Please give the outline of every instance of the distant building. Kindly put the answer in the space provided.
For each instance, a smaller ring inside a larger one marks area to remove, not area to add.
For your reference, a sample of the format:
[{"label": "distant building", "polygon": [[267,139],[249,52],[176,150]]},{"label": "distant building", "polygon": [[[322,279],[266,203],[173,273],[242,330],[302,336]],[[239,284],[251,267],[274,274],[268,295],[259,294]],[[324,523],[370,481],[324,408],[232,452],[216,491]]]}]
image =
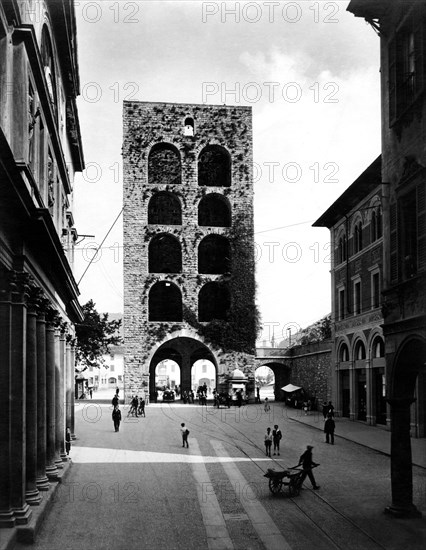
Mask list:
[{"label": "distant building", "polygon": [[378,157],[348,188],[313,225],[330,229],[332,255],[331,256],[333,350],[332,355],[332,396],[337,414],[371,424],[387,425],[388,420],[386,398],[386,374],[383,332],[381,326],[383,322],[381,293],[383,282],[383,233],[382,210],[381,157]]},{"label": "distant building", "polygon": [[155,391],[155,371],[158,364],[167,359],[179,364],[182,391],[190,390],[192,366],[199,360],[210,360],[215,367],[215,386],[224,385],[236,366],[246,372],[254,399],[254,366],[257,313],[255,304],[253,214],[252,147],[252,116],[250,107],[160,103],[125,101],[124,106],[124,324],[125,346],[125,392],[136,393],[149,387],[151,394]]},{"label": "distant building", "polygon": [[426,1],[384,0],[352,0],[347,9],[356,16],[364,18],[380,36],[382,139],[382,186],[384,250],[382,304],[387,380],[387,399],[389,403],[392,433],[391,444],[392,503],[388,511],[399,516],[419,514],[413,503],[412,468],[410,434],[422,437],[426,436],[426,375],[425,370],[426,348],[426,77]]},{"label": "distant building", "polygon": [[72,213],[72,192],[75,172],[83,171],[84,165],[76,103],[79,86],[74,5],[73,1],[9,1],[0,3],[0,342],[0,385],[3,396],[0,426],[0,527],[11,527],[28,522],[31,516],[30,505],[39,505],[41,498],[40,491],[47,491],[51,480],[56,481],[67,457],[64,444],[66,426],[73,427],[74,352],[72,346],[75,323],[83,320],[82,310],[78,302],[79,291],[73,273],[73,251],[77,236]]}]

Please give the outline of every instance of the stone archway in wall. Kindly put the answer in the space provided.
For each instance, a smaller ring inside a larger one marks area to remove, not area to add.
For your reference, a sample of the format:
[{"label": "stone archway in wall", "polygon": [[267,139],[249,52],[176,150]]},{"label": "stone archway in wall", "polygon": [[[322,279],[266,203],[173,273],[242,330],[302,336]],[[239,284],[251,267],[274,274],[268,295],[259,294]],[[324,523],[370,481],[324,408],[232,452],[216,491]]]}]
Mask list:
[{"label": "stone archway in wall", "polygon": [[289,383],[290,383],[290,376],[291,370],[289,366],[283,362],[273,361],[265,361],[267,362],[256,361],[256,369],[264,366],[268,367],[273,371],[275,379],[274,389],[275,399],[277,401],[285,401],[284,392],[280,389]]},{"label": "stone archway in wall", "polygon": [[198,361],[204,359],[212,362],[216,369],[216,386],[218,377],[218,363],[214,353],[210,350],[208,346],[198,339],[190,336],[176,336],[168,340],[159,346],[152,355],[149,366],[149,384],[151,400],[154,396],[155,390],[155,371],[158,364],[165,359],[170,359],[174,361],[179,365],[180,371],[180,391],[191,391],[191,374],[193,365]]},{"label": "stone archway in wall", "polygon": [[[426,340],[414,336],[400,345],[395,358],[390,375],[390,381],[388,399],[391,410],[391,471],[392,505],[386,510],[398,516],[418,516],[419,513],[413,503],[412,458],[410,433],[411,427],[412,414],[425,408],[423,392],[417,391],[417,384],[424,386],[424,375],[426,352]],[[416,398],[422,401],[416,406],[411,406],[416,402]]]}]

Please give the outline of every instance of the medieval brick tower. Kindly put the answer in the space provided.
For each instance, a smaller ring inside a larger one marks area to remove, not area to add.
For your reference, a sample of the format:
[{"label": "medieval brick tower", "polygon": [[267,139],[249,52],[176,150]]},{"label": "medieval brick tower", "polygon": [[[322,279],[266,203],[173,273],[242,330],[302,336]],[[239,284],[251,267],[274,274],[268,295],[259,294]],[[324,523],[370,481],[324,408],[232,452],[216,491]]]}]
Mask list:
[{"label": "medieval brick tower", "polygon": [[191,368],[198,359],[209,359],[216,367],[216,384],[218,388],[225,386],[236,368],[243,371],[247,379],[247,394],[254,392],[255,343],[258,320],[255,304],[252,162],[252,116],[250,107],[218,106],[126,101],[124,105],[124,132],[123,155],[124,177],[124,327],[125,349],[125,395],[155,389],[155,367],[164,359],[173,359],[180,366],[182,391],[191,389]]}]

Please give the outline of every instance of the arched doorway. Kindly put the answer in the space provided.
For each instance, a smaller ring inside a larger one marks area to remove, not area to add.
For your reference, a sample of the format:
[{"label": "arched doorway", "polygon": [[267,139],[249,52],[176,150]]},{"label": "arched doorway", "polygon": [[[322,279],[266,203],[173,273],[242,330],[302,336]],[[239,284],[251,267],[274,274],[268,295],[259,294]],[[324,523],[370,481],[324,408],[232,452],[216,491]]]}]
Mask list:
[{"label": "arched doorway", "polygon": [[207,359],[199,359],[192,365],[191,372],[191,383],[192,389],[196,394],[199,387],[203,387],[207,388],[207,397],[211,396],[213,390],[216,386],[216,368],[213,362]]},{"label": "arched doorway", "polygon": [[155,369],[155,389],[158,394],[156,396],[159,401],[164,401],[164,392],[167,390],[174,392],[174,397],[178,398],[178,391],[176,391],[180,386],[180,369],[179,364],[174,360],[170,359],[166,359],[159,362]]},{"label": "arched doorway", "polygon": [[255,381],[256,389],[258,386],[257,379],[258,375],[262,377],[267,370],[259,370],[266,368],[273,373],[273,386],[272,395],[270,398],[271,391],[264,389],[264,390],[259,386],[260,399],[263,400],[262,395],[268,396],[268,400],[283,401],[285,400],[285,393],[280,389],[290,382],[290,367],[283,363],[273,362],[266,362],[264,363],[259,363],[255,373]]},{"label": "arched doorway", "polygon": [[264,401],[266,397],[270,401],[275,401],[275,375],[273,370],[267,365],[262,366],[257,368],[255,372],[255,376],[256,396],[259,396],[261,401]]},{"label": "arched doorway", "polygon": [[217,362],[215,356],[205,344],[195,338],[184,336],[178,336],[165,342],[158,347],[151,359],[149,370],[149,383],[151,399],[155,400],[156,386],[156,373],[157,365],[166,360],[174,362],[179,367],[180,377],[180,382],[178,392],[180,396],[184,391],[189,392],[193,389],[192,378],[194,365],[199,363],[205,361],[207,366],[209,361],[213,366],[215,370],[214,382],[214,388],[217,384]]},{"label": "arched doorway", "polygon": [[413,504],[412,458],[410,433],[412,416],[417,411],[424,409],[424,395],[420,397],[423,403],[412,406],[416,399],[418,381],[424,385],[424,368],[426,353],[426,341],[417,337],[413,337],[405,341],[398,349],[390,375],[390,390],[388,399],[391,410],[391,470],[392,504],[387,510],[396,516],[418,516],[420,513]]}]

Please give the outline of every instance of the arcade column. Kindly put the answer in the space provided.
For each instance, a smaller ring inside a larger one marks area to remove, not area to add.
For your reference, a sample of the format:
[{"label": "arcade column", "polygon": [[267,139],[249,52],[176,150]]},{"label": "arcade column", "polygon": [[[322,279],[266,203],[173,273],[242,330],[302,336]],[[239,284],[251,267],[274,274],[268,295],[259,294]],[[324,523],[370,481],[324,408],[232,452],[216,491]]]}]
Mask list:
[{"label": "arcade column", "polygon": [[37,320],[36,319],[37,341],[37,476],[36,481],[39,491],[47,491],[49,488],[49,482],[46,473],[46,322],[45,318],[46,306],[46,300],[41,300],[39,304]]},{"label": "arcade column", "polygon": [[414,400],[413,398],[392,398],[388,400],[391,408],[391,474],[392,504],[385,509],[386,512],[398,517],[421,517],[421,513],[413,503],[412,462],[410,431],[410,407]]},{"label": "arcade column", "polygon": [[56,392],[55,389],[55,328],[54,324],[55,316],[54,312],[50,310],[47,315],[46,334],[46,474],[50,480],[58,480],[58,472],[55,461],[56,455],[56,448],[55,409],[56,404],[55,397]]},{"label": "arcade column", "polygon": [[11,480],[9,474],[10,463],[11,459],[10,424],[11,378],[11,343],[12,321],[12,302],[10,276],[10,272],[1,270],[0,275],[0,359],[1,363],[0,374],[0,386],[4,394],[3,409],[0,418],[0,527],[14,527],[15,521],[10,500]]},{"label": "arcade column", "polygon": [[11,383],[10,387],[12,399],[10,408],[11,412],[10,425],[11,449],[10,475],[11,485],[10,490],[11,504],[17,524],[27,524],[32,514],[28,504],[25,499],[26,475],[26,369],[27,307],[26,302],[28,295],[27,274],[17,272],[14,287],[12,291],[12,322],[11,345]]},{"label": "arcade column", "polygon": [[[37,310],[35,300],[30,297],[27,311],[27,332],[26,355],[26,492],[25,494],[26,502],[31,505],[36,505],[40,504],[41,498],[36,482],[37,476],[37,375]],[[34,293],[34,288],[30,292]]]}]

